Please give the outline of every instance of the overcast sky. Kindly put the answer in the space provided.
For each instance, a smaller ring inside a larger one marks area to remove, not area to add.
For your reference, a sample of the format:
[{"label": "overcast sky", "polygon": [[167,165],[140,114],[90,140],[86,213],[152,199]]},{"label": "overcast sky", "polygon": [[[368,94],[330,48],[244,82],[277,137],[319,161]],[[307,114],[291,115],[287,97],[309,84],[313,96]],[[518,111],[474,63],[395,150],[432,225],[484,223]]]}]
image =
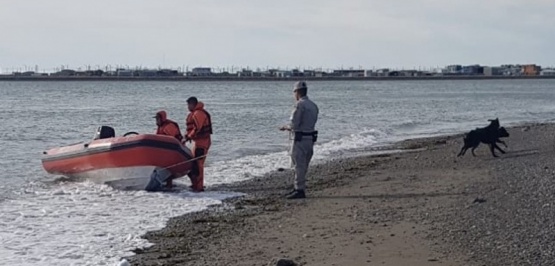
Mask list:
[{"label": "overcast sky", "polygon": [[121,65],[154,67],[205,66],[296,67],[398,67],[441,66],[454,63],[493,65],[509,63],[537,63],[543,65],[555,65],[555,0],[332,0],[156,0],[0,0],[0,69],[38,65],[42,70],[64,64],[74,68],[90,65]]}]

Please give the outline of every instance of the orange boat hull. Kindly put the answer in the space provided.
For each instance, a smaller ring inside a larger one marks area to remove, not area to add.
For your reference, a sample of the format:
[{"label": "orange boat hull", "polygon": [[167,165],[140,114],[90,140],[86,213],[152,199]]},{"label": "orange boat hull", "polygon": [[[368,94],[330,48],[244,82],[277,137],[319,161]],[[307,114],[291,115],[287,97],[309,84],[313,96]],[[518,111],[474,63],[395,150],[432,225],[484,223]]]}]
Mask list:
[{"label": "orange boat hull", "polygon": [[116,181],[128,186],[140,186],[149,180],[150,175],[155,168],[167,168],[175,178],[185,176],[192,168],[194,163],[191,151],[176,139],[172,137],[160,135],[145,134],[125,137],[118,137],[95,140],[89,143],[84,143],[51,149],[45,152],[42,161],[43,168],[49,173],[62,175],[72,178],[84,178],[99,183],[108,183]]}]

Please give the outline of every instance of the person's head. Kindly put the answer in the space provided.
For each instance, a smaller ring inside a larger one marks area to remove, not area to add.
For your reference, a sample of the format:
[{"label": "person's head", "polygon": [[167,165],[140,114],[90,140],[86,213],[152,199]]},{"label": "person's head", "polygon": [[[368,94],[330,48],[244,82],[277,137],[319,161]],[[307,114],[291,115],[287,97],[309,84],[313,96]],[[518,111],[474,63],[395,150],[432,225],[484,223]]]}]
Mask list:
[{"label": "person's head", "polygon": [[293,90],[295,97],[296,100],[298,100],[303,97],[307,95],[307,87],[306,82],[302,81],[299,81],[294,84],[294,90]]},{"label": "person's head", "polygon": [[188,110],[192,112],[196,107],[198,103],[198,99],[195,97],[191,97],[187,99],[188,109]]},{"label": "person's head", "polygon": [[163,123],[163,122],[167,120],[167,114],[164,110],[160,110],[162,111],[157,112],[155,116],[153,117],[157,120],[156,121],[157,126],[161,126]]}]

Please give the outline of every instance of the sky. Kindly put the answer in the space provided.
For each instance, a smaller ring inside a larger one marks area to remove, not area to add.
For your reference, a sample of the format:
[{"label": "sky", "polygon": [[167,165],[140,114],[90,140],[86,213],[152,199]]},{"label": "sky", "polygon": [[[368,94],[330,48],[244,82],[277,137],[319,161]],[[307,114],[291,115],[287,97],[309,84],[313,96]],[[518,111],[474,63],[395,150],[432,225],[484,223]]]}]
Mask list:
[{"label": "sky", "polygon": [[0,71],[25,68],[42,70],[63,66],[78,68],[105,66],[154,67],[229,67],[336,68],[424,68],[457,64],[495,65],[517,63],[534,63],[544,66],[555,66],[555,0],[342,0],[194,0],[93,0],[0,0]]}]

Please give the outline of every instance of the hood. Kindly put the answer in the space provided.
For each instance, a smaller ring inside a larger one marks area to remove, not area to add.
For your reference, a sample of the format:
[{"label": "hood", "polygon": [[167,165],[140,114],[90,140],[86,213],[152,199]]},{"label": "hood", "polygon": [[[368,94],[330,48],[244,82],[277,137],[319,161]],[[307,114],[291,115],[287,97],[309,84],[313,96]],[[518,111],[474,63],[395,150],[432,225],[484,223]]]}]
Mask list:
[{"label": "hood", "polygon": [[158,111],[156,114],[155,119],[158,115],[161,119],[161,122],[163,122],[167,120],[167,115],[166,111],[165,111],[161,110],[163,111]]},{"label": "hood", "polygon": [[195,111],[199,110],[203,110],[204,108],[204,103],[199,101],[196,105],[194,109]]}]

